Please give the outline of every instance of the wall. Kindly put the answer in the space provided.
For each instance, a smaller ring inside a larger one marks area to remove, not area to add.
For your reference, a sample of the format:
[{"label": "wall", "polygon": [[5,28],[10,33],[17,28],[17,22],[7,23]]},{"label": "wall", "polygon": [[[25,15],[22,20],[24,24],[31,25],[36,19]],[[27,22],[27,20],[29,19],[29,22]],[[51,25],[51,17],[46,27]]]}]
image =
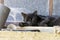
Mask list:
[{"label": "wall", "polygon": [[53,15],[56,15],[60,16],[60,0],[54,0],[53,5]]}]

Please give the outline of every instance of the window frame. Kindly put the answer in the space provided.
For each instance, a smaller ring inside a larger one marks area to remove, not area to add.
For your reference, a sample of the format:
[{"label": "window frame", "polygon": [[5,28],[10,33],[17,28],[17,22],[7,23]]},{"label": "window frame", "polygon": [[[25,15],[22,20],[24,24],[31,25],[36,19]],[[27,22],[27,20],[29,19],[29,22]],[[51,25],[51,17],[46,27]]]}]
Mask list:
[{"label": "window frame", "polygon": [[0,3],[3,4],[4,4],[4,0],[0,0]]},{"label": "window frame", "polygon": [[53,0],[49,0],[49,15],[52,16],[53,10]]}]

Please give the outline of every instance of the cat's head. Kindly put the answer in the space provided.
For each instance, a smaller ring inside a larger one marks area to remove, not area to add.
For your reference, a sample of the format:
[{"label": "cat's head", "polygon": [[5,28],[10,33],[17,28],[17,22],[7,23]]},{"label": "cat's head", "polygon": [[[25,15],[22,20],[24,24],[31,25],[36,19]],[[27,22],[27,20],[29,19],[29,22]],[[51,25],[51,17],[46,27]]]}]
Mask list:
[{"label": "cat's head", "polygon": [[24,22],[28,23],[30,25],[37,25],[38,21],[40,21],[41,18],[37,15],[37,11],[32,12],[34,13],[29,13],[27,14],[22,12],[22,17],[23,15]]}]

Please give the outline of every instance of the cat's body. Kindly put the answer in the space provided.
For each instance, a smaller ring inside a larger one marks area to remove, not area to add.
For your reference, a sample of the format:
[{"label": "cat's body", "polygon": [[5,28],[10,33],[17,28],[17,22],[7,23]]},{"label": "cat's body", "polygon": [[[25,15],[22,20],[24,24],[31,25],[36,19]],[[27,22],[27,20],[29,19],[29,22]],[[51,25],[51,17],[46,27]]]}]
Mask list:
[{"label": "cat's body", "polygon": [[39,22],[40,22],[45,19],[41,18],[42,16],[39,17],[37,14],[37,11],[35,11],[35,12],[27,14],[23,13],[22,14],[22,15],[24,19],[24,23],[19,23],[20,26],[24,25],[27,26],[38,26]]},{"label": "cat's body", "polygon": [[23,19],[24,17],[24,23],[22,22],[18,24],[21,26],[49,26],[60,25],[60,17],[57,17],[57,18],[49,16],[37,15],[37,11],[34,12],[30,14],[31,13],[28,14],[22,13]]}]

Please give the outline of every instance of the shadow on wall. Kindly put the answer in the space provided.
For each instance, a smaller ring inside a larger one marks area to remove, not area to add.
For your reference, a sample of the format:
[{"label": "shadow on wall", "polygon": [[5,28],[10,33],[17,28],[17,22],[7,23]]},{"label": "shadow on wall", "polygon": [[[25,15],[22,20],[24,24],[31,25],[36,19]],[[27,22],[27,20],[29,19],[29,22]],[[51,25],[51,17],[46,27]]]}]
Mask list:
[{"label": "shadow on wall", "polygon": [[10,7],[11,11],[8,17],[7,22],[22,22],[23,20],[23,16],[22,18],[21,12],[30,13],[31,13],[31,11],[24,8],[11,8]]}]

